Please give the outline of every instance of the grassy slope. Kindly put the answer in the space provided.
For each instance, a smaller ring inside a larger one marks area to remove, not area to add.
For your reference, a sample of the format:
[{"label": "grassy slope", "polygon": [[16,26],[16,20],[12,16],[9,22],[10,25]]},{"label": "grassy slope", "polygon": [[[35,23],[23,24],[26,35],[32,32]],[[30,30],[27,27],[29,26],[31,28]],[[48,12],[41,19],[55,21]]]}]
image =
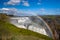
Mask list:
[{"label": "grassy slope", "polygon": [[[29,30],[18,28],[15,26],[7,22],[0,21],[0,35],[4,35],[2,34],[8,35],[9,33],[9,35],[14,37],[12,38],[18,38],[18,39],[14,39],[14,40],[18,40],[19,39],[20,40],[19,38],[23,38],[21,40],[38,40],[39,39],[39,40],[42,39],[48,40],[52,40],[52,39],[44,35],[40,34],[37,33]],[[16,36],[17,37],[15,37],[15,36]],[[33,38],[34,38],[35,39],[33,39]],[[38,39],[37,39],[37,38],[38,38]]]}]

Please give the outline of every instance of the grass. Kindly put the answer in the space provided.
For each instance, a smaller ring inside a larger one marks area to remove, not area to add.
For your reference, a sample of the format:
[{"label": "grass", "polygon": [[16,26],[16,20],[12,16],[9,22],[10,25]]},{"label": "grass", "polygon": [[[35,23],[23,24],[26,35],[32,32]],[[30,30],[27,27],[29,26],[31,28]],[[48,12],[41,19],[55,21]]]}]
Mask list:
[{"label": "grass", "polygon": [[[52,38],[49,38],[49,37],[35,32],[25,29],[21,28],[17,28],[17,27],[7,22],[5,22],[0,20],[0,38],[3,34],[3,38],[4,36],[6,37],[10,37],[11,35],[11,40],[52,40]],[[5,35],[6,35],[7,36],[5,36]]]}]

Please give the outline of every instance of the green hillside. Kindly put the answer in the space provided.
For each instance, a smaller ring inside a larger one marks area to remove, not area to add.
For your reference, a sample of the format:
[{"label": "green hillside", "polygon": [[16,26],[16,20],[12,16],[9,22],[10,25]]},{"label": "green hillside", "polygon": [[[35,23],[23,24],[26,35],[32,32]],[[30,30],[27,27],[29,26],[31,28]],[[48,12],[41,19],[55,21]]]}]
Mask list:
[{"label": "green hillside", "polygon": [[28,30],[20,28],[18,28],[15,26],[7,22],[3,21],[0,20],[0,40],[52,40],[52,38],[49,38],[49,37],[35,32]]}]

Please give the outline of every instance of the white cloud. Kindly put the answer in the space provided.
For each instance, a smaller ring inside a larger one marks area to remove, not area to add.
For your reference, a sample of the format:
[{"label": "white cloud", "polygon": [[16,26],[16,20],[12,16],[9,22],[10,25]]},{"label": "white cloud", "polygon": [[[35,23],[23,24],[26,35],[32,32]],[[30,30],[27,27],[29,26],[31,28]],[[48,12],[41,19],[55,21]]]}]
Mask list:
[{"label": "white cloud", "polygon": [[1,8],[0,11],[1,13],[5,13],[10,14],[21,16],[30,16],[35,15],[33,16],[38,15],[36,13],[31,10],[25,10],[19,9],[19,10],[15,8]]},{"label": "white cloud", "polygon": [[[54,12],[52,10],[48,10],[44,8],[41,8],[40,11],[41,14],[44,15],[50,15]],[[52,11],[52,12],[51,13],[51,11]]]},{"label": "white cloud", "polygon": [[7,8],[3,8],[1,9],[0,10],[10,10]]},{"label": "white cloud", "polygon": [[9,13],[6,11],[10,10],[7,8],[1,8],[0,11],[0,13]]},{"label": "white cloud", "polygon": [[16,11],[18,9],[14,8],[1,8],[0,10],[15,10]]},{"label": "white cloud", "polygon": [[29,13],[31,13],[31,12],[20,9],[19,10],[15,8],[1,8],[0,11],[0,13],[5,13],[15,15],[23,16],[30,15]]},{"label": "white cloud", "polygon": [[24,3],[21,5],[26,6],[30,6],[29,2],[28,1],[20,0],[8,0],[10,1],[3,3],[6,5],[16,5],[22,3],[20,2]]},{"label": "white cloud", "polygon": [[37,13],[39,15],[46,15],[47,13],[46,9],[45,8],[41,8],[38,10],[34,12]]},{"label": "white cloud", "polygon": [[20,0],[10,0],[6,3],[3,4],[15,5],[20,3],[22,1]]},{"label": "white cloud", "polygon": [[15,8],[1,8],[0,11],[2,13],[14,14],[16,14],[18,10]]},{"label": "white cloud", "polygon": [[42,1],[43,0],[38,0],[37,5],[41,5]]},{"label": "white cloud", "polygon": [[41,8],[40,11],[43,12],[46,10],[43,8]]},{"label": "white cloud", "polygon": [[29,1],[23,1],[23,5],[26,6],[30,6],[28,2]]},{"label": "white cloud", "polygon": [[55,12],[56,14],[60,14],[60,8],[57,8]]}]

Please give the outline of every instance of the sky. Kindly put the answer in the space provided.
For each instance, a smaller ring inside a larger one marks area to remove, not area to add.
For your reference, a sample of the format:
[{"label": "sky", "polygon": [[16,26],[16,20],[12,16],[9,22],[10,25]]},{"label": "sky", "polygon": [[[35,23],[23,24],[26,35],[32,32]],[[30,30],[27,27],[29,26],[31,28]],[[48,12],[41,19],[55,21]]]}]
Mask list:
[{"label": "sky", "polygon": [[18,15],[60,15],[60,0],[0,0],[0,12],[11,14]]}]

